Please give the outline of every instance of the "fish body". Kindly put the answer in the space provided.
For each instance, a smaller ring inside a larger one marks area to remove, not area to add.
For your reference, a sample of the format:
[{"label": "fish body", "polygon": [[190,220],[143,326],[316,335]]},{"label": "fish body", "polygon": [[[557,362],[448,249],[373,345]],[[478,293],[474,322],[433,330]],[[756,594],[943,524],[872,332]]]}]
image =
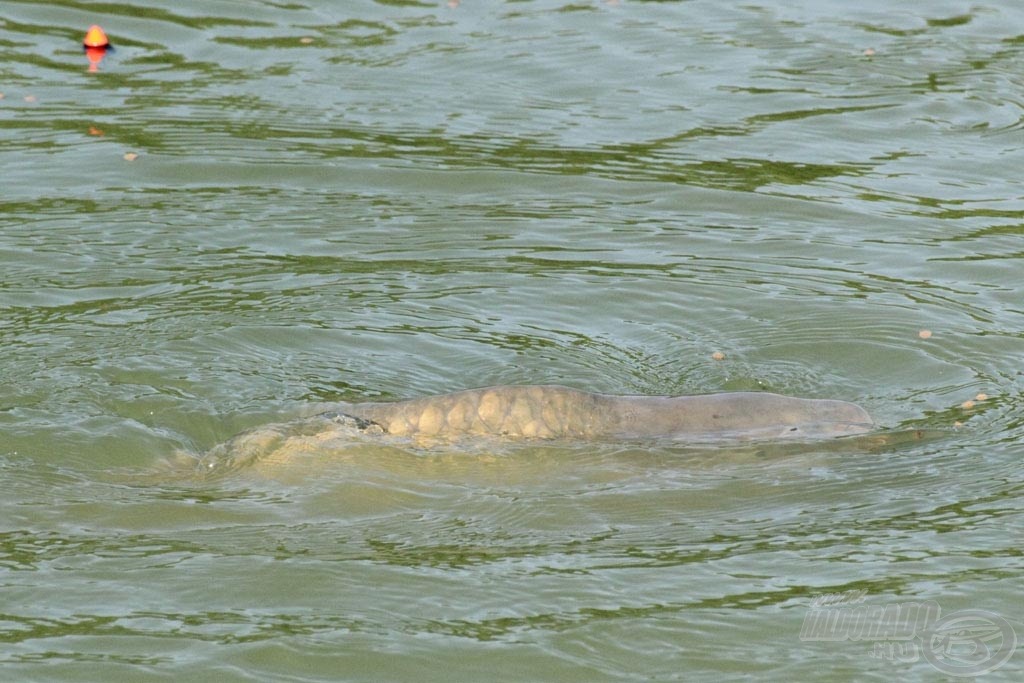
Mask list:
[{"label": "fish body", "polygon": [[381,432],[398,436],[440,438],[483,436],[526,439],[619,440],[658,439],[677,441],[744,440],[799,438],[812,439],[863,433],[873,428],[872,418],[862,407],[840,400],[794,398],[766,392],[734,392],[689,396],[624,396],[593,393],[556,385],[514,385],[482,388],[388,403],[339,403],[337,413],[380,428]]}]

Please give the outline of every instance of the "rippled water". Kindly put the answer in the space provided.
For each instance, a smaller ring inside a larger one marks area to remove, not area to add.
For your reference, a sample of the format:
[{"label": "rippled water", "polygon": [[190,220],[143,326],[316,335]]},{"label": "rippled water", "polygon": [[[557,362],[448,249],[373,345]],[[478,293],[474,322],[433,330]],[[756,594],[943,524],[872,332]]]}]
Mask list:
[{"label": "rippled water", "polygon": [[[861,590],[870,606],[935,600],[945,613],[972,608],[1001,614],[1024,640],[1022,526],[1024,184],[1019,169],[1024,101],[1024,9],[1016,3],[673,2],[125,2],[118,5],[7,0],[0,15],[0,472],[0,672],[9,680],[725,680],[933,680],[939,673],[926,660],[894,661],[865,642],[800,639],[815,596]],[[363,443],[296,463],[201,477],[173,455],[199,454],[241,430],[298,414],[311,402],[395,399],[498,383],[558,383],[609,393],[675,394],[758,389],[860,402],[884,429],[928,429],[932,439],[876,448],[831,444],[798,449],[702,449],[646,444],[550,444],[427,450]],[[116,49],[90,74],[79,41],[91,22],[106,28]],[[1019,680],[1020,652],[988,678]]]}]

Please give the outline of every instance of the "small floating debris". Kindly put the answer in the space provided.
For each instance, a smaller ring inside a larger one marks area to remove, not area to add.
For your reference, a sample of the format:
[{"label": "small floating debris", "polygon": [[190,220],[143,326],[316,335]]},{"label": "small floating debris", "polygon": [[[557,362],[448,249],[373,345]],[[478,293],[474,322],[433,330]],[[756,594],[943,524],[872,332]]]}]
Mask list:
[{"label": "small floating debris", "polygon": [[95,126],[89,126],[88,131],[89,136],[102,136],[105,134],[103,130]]},{"label": "small floating debris", "polygon": [[961,408],[968,410],[974,408],[979,403],[987,401],[989,397],[986,393],[979,393],[972,399],[965,400],[961,405]]},{"label": "small floating debris", "polygon": [[[976,408],[980,408],[979,404],[989,401],[990,397],[987,393],[979,392],[971,399],[964,400],[960,405],[960,409],[964,411],[964,420],[977,413]],[[964,423],[960,420],[956,420],[953,425],[954,428],[962,427]]]},{"label": "small floating debris", "polygon": [[919,338],[924,339],[928,339],[932,337],[932,331],[925,329],[921,329],[918,333]]},{"label": "small floating debris", "polygon": [[716,361],[721,361],[725,359],[725,354],[720,351],[716,351],[711,354],[711,358]]},{"label": "small floating debris", "polygon": [[869,47],[864,49],[862,54],[865,56],[870,57],[876,55],[876,51],[873,47]]},{"label": "small floating debris", "polygon": [[128,152],[123,155],[124,160],[129,162],[133,161],[137,159],[139,155],[134,152]]}]

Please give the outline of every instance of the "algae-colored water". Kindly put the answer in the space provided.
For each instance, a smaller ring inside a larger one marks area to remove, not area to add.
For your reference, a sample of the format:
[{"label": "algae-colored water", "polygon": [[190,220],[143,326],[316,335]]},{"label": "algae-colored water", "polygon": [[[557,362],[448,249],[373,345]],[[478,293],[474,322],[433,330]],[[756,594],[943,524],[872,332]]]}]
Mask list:
[{"label": "algae-colored water", "polygon": [[[825,639],[804,630],[810,613],[837,594],[869,606],[938,603],[944,615],[982,609],[1024,634],[1023,502],[1024,188],[1021,178],[1024,11],[1017,3],[673,2],[129,2],[109,4],[7,0],[0,27],[0,679],[49,681],[606,680],[933,680],[958,665],[923,634],[899,652],[891,640]],[[203,478],[169,463],[180,450],[199,454],[243,430],[297,414],[312,402],[400,399],[493,384],[556,383],[604,393],[683,394],[749,389],[861,403],[885,430],[927,429],[941,436],[878,449],[838,443],[768,451],[603,443],[548,443],[444,450],[358,442],[285,467],[250,467]],[[100,23],[116,46],[91,73],[79,42],[90,24]],[[992,680],[1019,680],[1020,652],[987,674]]]}]

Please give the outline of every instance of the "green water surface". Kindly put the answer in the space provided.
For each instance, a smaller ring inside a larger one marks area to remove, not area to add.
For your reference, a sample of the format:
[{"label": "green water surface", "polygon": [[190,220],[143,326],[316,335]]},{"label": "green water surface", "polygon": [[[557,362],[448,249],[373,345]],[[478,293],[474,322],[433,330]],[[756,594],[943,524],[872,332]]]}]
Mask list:
[{"label": "green water surface", "polygon": [[[940,680],[919,639],[902,659],[866,640],[800,637],[816,597],[846,593],[872,606],[933,601],[947,614],[969,609],[998,614],[1024,641],[1024,463],[1024,181],[1024,5],[1006,0],[913,3],[767,0],[751,3],[572,0],[119,2],[4,0],[0,17],[0,679],[16,681],[299,681]],[[880,449],[825,444],[783,452],[642,444],[537,443],[488,449],[425,449],[368,443],[276,470],[245,469],[203,479],[171,462],[320,401],[389,400],[499,383],[557,383],[605,393],[678,394],[751,389],[859,402],[885,430],[932,429],[939,437]],[[91,73],[79,42],[91,23],[103,25],[115,47]],[[1019,651],[985,680],[1022,680]]]}]

